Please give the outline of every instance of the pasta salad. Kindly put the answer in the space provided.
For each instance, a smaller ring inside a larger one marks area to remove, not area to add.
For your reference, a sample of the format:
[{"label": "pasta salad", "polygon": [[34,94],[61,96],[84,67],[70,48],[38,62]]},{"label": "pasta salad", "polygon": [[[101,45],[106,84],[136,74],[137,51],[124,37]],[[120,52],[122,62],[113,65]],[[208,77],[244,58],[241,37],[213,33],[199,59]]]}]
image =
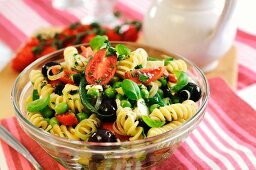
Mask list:
[{"label": "pasta salad", "polygon": [[33,87],[33,92],[27,100],[27,119],[35,126],[54,135],[74,140],[79,140],[93,142],[105,142],[132,141],[151,137],[172,130],[188,120],[197,112],[198,108],[197,102],[201,97],[201,88],[191,80],[186,72],[187,70],[187,65],[185,61],[180,59],[175,59],[169,56],[162,59],[151,57],[144,49],[140,48],[132,51],[123,44],[117,44],[114,48],[111,44],[106,36],[97,36],[90,41],[89,47],[81,46],[79,52],[77,48],[70,46],[65,48],[63,54],[64,58],[62,62],[51,62],[45,63],[41,70],[31,70],[29,77]]}]

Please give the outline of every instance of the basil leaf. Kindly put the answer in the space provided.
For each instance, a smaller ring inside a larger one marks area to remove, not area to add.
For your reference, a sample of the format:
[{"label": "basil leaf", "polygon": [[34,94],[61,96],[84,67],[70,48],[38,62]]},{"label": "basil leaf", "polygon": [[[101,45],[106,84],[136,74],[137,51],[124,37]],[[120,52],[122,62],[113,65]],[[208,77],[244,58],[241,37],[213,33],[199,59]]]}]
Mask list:
[{"label": "basil leaf", "polygon": [[144,83],[150,78],[148,76],[141,74],[139,74],[139,80],[143,83]]},{"label": "basil leaf", "polygon": [[115,48],[117,52],[118,55],[125,55],[126,56],[130,55],[130,51],[131,52],[129,48],[124,45],[120,44],[117,44]]},{"label": "basil leaf", "polygon": [[175,71],[174,73],[178,80],[177,81],[176,85],[172,87],[172,88],[171,90],[176,93],[176,92],[180,90],[185,86],[188,84],[188,77],[186,73],[182,71]]},{"label": "basil leaf", "polygon": [[131,80],[127,79],[126,79],[122,82],[121,86],[126,96],[131,100],[137,100],[141,98],[141,95],[140,90],[137,84]]},{"label": "basil leaf", "polygon": [[38,112],[45,108],[47,105],[48,107],[48,105],[50,101],[50,95],[49,95],[45,98],[38,99],[33,101],[27,105],[27,111],[32,112]]},{"label": "basil leaf", "polygon": [[147,116],[143,116],[141,117],[142,119],[149,127],[154,128],[162,127],[165,123],[165,122],[153,120],[149,117]]},{"label": "basil leaf", "polygon": [[90,41],[90,45],[93,50],[96,51],[98,50],[106,44],[104,43],[108,40],[106,36],[102,36],[98,35],[96,36]]}]

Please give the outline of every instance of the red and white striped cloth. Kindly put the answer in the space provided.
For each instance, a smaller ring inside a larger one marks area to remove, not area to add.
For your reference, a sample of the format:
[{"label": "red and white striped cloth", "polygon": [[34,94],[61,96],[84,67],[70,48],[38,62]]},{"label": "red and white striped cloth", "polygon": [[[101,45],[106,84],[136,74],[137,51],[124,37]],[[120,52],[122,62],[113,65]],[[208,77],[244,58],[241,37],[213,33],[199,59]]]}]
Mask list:
[{"label": "red and white striped cloth", "polygon": [[[186,140],[182,146],[164,163],[158,169],[256,169],[256,110],[255,112],[256,100],[255,96],[256,90],[256,37],[243,32],[239,30],[237,36],[235,43],[237,50],[238,61],[239,65],[238,70],[238,92],[233,92],[222,79],[218,78],[210,79],[211,95],[205,118]],[[78,20],[88,14],[88,9],[80,7],[65,11],[57,10],[52,7],[50,0],[22,0],[24,1],[10,0],[6,1],[2,0],[0,3],[0,40],[8,46],[13,52],[37,29],[42,27],[67,25]],[[65,169],[47,155],[44,150],[40,148],[38,144],[28,137],[19,126],[15,117],[8,119],[0,120],[0,124],[6,127],[32,154],[46,170],[57,169]],[[32,165],[16,151],[0,140],[0,170],[33,170]],[[117,2],[116,9],[120,10],[130,18],[142,20],[145,13],[151,1],[149,0],[121,0]]]}]

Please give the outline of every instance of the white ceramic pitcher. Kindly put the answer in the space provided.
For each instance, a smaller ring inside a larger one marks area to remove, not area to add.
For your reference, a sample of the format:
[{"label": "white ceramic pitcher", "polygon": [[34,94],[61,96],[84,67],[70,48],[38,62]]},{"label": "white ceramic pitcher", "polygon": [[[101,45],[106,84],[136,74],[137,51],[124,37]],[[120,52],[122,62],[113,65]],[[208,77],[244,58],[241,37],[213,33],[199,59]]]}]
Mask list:
[{"label": "white ceramic pitcher", "polygon": [[207,72],[213,69],[217,66],[218,60],[221,57],[229,50],[232,45],[236,32],[236,25],[234,13],[236,5],[236,0],[155,0],[145,16],[144,21],[144,36],[146,43],[177,53],[189,59]]}]

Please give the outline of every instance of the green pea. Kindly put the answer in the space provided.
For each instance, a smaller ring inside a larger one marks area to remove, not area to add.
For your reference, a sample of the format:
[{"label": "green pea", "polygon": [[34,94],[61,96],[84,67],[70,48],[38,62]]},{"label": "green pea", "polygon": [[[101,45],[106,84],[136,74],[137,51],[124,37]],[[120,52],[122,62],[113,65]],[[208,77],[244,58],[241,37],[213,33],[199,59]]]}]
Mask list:
[{"label": "green pea", "polygon": [[162,77],[158,80],[161,82],[161,86],[164,87],[167,85],[167,81],[165,77]]},{"label": "green pea", "polygon": [[126,107],[130,107],[131,108],[132,107],[131,103],[127,100],[122,100],[121,103],[121,107],[124,107],[122,108]]},{"label": "green pea", "polygon": [[44,118],[50,118],[54,116],[54,111],[50,108],[48,106],[46,107],[42,110],[40,112]]},{"label": "green pea", "polygon": [[157,93],[159,94],[162,99],[164,95],[164,94],[162,89],[158,89]]},{"label": "green pea", "polygon": [[115,82],[113,85],[114,90],[116,88],[118,88],[122,86],[122,82]]},{"label": "green pea", "polygon": [[66,102],[60,102],[62,103],[58,103],[55,107],[54,109],[57,114],[61,114],[67,112],[68,108],[68,106]]},{"label": "green pea", "polygon": [[76,114],[76,116],[79,122],[83,120],[88,118],[90,116],[88,114],[84,112],[79,112],[81,113]]},{"label": "green pea", "polygon": [[141,92],[142,98],[146,99],[149,98],[149,91],[146,89],[142,89]]},{"label": "green pea", "polygon": [[158,104],[154,104],[152,105],[151,105],[149,109],[150,111],[151,114],[152,112],[155,108],[159,108],[161,106]]},{"label": "green pea", "polygon": [[165,105],[170,105],[171,103],[171,101],[169,97],[165,98],[163,98],[163,102],[164,100]]},{"label": "green pea", "polygon": [[60,125],[60,124],[56,118],[57,117],[53,117],[49,120],[49,124],[52,126],[56,125],[54,124]]},{"label": "green pea", "polygon": [[116,93],[116,92],[112,87],[108,87],[104,92],[105,95],[109,98],[114,98]]},{"label": "green pea", "polygon": [[87,94],[91,96],[98,97],[99,96],[99,92],[97,88],[93,87],[91,88],[89,88],[87,92]]}]

